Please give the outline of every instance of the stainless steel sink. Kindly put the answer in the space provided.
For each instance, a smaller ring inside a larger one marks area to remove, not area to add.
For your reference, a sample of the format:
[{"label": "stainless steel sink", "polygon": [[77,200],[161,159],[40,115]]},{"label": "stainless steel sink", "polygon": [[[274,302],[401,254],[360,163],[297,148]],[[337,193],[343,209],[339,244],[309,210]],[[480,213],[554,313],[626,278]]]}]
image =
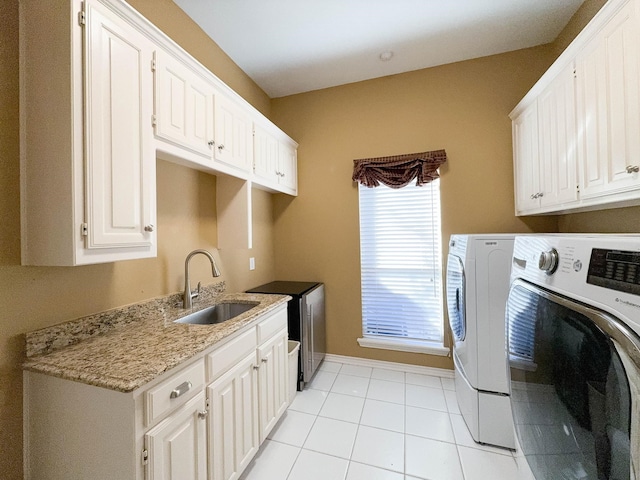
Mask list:
[{"label": "stainless steel sink", "polygon": [[174,321],[176,323],[182,323],[202,325],[209,325],[221,323],[236,317],[246,312],[255,307],[259,303],[220,303],[196,312],[192,313]]}]

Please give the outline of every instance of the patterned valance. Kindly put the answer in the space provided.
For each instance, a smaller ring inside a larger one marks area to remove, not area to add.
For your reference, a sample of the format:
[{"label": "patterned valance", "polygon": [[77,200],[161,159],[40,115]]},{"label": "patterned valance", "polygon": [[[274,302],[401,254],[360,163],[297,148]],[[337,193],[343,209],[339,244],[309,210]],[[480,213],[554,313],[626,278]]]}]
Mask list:
[{"label": "patterned valance", "polygon": [[354,160],[354,169],[352,179],[367,187],[375,187],[383,184],[392,188],[402,188],[416,179],[416,185],[422,185],[439,178],[438,169],[447,160],[445,150],[436,150],[436,151],[408,154],[394,156],[363,159]]}]

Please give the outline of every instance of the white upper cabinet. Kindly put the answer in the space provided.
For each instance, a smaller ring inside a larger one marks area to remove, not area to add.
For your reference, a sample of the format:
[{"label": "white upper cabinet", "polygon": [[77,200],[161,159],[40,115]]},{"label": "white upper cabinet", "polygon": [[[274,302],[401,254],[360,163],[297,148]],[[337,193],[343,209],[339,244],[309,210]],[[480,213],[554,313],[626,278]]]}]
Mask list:
[{"label": "white upper cabinet", "polygon": [[278,153],[278,142],[276,138],[263,128],[258,125],[254,125],[254,174],[257,181],[267,186],[276,186],[278,182],[278,164],[279,160]]},{"label": "white upper cabinet", "polygon": [[579,149],[581,161],[581,193],[584,198],[595,197],[640,188],[640,179],[638,173],[640,162],[640,77],[639,72],[640,50],[640,23],[638,19],[636,2],[629,2],[619,11],[577,57],[579,130],[581,134]]},{"label": "white upper cabinet", "polygon": [[155,56],[155,133],[157,137],[205,157],[211,157],[213,149],[213,107],[214,91],[212,86],[196,73],[179,60],[162,50],[156,50]]},{"label": "white upper cabinet", "polygon": [[279,144],[279,161],[278,170],[280,190],[285,193],[288,193],[292,195],[297,195],[297,148],[289,142],[281,141]]},{"label": "white upper cabinet", "polygon": [[254,163],[253,170],[254,176],[253,181],[256,186],[270,191],[286,193],[292,195],[297,195],[297,145],[285,136],[262,126],[254,123]]},{"label": "white upper cabinet", "polygon": [[[275,159],[277,178],[265,188],[296,195],[297,187],[295,158],[297,145],[290,138],[123,0],[64,0],[58,1],[20,0],[21,237],[22,265],[69,266],[153,257],[157,255],[156,208],[156,156],[210,173],[243,180],[250,192],[254,174],[254,121],[269,127],[278,145]],[[241,221],[251,247],[250,202],[243,215],[222,228],[236,229]]]},{"label": "white upper cabinet", "polygon": [[516,213],[521,214],[537,210],[540,205],[539,195],[540,191],[538,151],[538,126],[537,103],[533,103],[513,119],[512,125],[514,150],[514,174],[516,198]]},{"label": "white upper cabinet", "polygon": [[153,240],[155,208],[155,157],[149,133],[149,115],[152,110],[152,98],[148,91],[152,84],[151,65],[153,47],[146,38],[99,3],[86,2],[85,46],[85,134],[87,159],[85,163],[87,195],[86,201],[87,249],[134,247],[151,250]]},{"label": "white upper cabinet", "polygon": [[223,95],[216,95],[214,110],[215,137],[214,154],[215,161],[239,171],[249,173],[253,162],[253,147],[252,124],[250,116],[238,105]]},{"label": "white upper cabinet", "polygon": [[[560,213],[635,205],[640,204],[640,60],[640,37],[639,0],[610,0],[606,4],[536,84],[510,115],[513,123],[516,214]],[[535,175],[534,168],[538,169],[538,191],[531,193],[532,183],[526,176]],[[536,109],[537,127],[532,126],[526,116]],[[518,179],[519,173],[528,169],[524,179]],[[538,152],[532,154],[533,143]]]},{"label": "white upper cabinet", "polygon": [[[21,88],[22,148],[21,153],[22,263],[28,265],[77,265],[156,256],[155,205],[155,155],[151,144],[152,84],[151,64],[153,45],[133,24],[124,20],[115,6],[98,0],[72,1],[67,3],[26,0],[21,3]],[[129,6],[119,6],[127,12],[132,11]]]},{"label": "white upper cabinet", "polygon": [[540,168],[540,184],[539,199],[541,208],[553,207],[561,205],[566,206],[578,200],[577,180],[575,108],[575,77],[573,64],[569,64],[542,93],[538,99],[538,156]]}]

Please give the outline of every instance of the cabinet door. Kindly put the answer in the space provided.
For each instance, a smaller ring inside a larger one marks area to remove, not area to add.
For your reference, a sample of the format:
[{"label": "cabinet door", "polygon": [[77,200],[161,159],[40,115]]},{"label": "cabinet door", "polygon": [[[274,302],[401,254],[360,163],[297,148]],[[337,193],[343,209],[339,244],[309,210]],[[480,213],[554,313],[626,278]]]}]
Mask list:
[{"label": "cabinet door", "polygon": [[288,338],[287,331],[284,330],[258,348],[258,357],[260,362],[259,377],[259,391],[260,443],[264,440],[270,432],[286,409],[288,404],[288,370],[287,366],[288,356]]},{"label": "cabinet door", "polygon": [[211,480],[229,480],[236,479],[249,463],[259,448],[258,433],[258,404],[257,381],[254,351],[228,372],[211,384],[207,389],[210,402],[209,431],[209,475]]},{"label": "cabinet door", "polygon": [[573,63],[562,72],[558,76],[540,96],[538,100],[539,161],[540,165],[540,203],[541,207],[572,203],[578,201],[576,150],[577,144],[575,122],[575,74]]},{"label": "cabinet door", "polygon": [[205,480],[207,475],[206,462],[206,452],[205,393],[201,392],[178,411],[164,420],[145,435],[145,441],[148,451],[147,480]]},{"label": "cabinet door", "polygon": [[578,113],[581,120],[578,130],[580,135],[579,156],[581,183],[581,195],[586,198],[638,188],[640,184],[640,176],[636,170],[639,165],[640,151],[640,79],[639,72],[640,46],[640,24],[636,10],[636,2],[630,1],[602,30],[577,57],[577,89]]},{"label": "cabinet door", "polygon": [[279,183],[285,192],[294,194],[297,194],[297,152],[294,147],[286,143],[280,142],[279,149],[279,163],[278,167]]},{"label": "cabinet door", "polygon": [[151,142],[152,88],[153,82],[151,68],[153,47],[144,35],[97,2],[86,2],[85,48],[86,74],[85,81],[86,195],[87,249],[150,247],[155,241],[154,225],[155,207],[155,155]]},{"label": "cabinet door", "polygon": [[250,169],[253,156],[252,141],[253,143],[252,123],[248,115],[243,112],[241,108],[223,95],[218,93],[215,98],[215,142],[214,157],[216,161],[220,162],[246,172]]},{"label": "cabinet door", "polygon": [[512,125],[513,131],[515,198],[517,215],[539,209],[540,201],[538,147],[538,125],[537,104],[533,103],[517,117],[513,121]]},{"label": "cabinet door", "polygon": [[279,158],[278,157],[278,141],[271,135],[263,129],[256,125],[254,128],[254,172],[256,176],[267,181],[268,184],[277,185],[279,177],[277,174]]},{"label": "cabinet door", "polygon": [[213,140],[213,88],[203,79],[183,64],[162,50],[157,50],[155,54],[155,100],[156,136],[206,157],[212,157],[212,146],[209,142]]}]

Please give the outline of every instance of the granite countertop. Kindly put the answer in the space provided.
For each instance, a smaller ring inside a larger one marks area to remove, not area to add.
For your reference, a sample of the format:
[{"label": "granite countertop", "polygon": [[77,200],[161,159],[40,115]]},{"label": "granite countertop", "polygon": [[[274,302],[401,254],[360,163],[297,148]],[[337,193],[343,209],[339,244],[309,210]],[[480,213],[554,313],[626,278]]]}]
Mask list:
[{"label": "granite countertop", "polygon": [[[283,295],[224,293],[224,282],[205,287],[198,298],[194,300],[194,310],[183,310],[182,305],[182,294],[175,294],[81,318],[26,334],[26,351],[27,359],[23,365],[24,370],[42,373],[122,392],[131,392],[253,322],[263,315],[286,303],[291,298]],[[214,325],[193,325],[172,322],[190,313],[218,303],[226,302],[257,303],[256,307],[228,321]]]}]

